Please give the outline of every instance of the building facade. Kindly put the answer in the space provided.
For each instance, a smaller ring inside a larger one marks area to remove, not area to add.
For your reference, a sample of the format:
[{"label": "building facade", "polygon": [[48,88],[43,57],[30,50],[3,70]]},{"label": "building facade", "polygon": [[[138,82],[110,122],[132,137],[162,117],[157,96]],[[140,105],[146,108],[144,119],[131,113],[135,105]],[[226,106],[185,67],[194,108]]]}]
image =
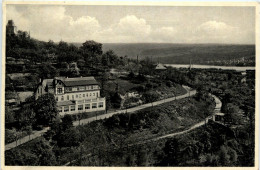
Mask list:
[{"label": "building facade", "polygon": [[100,88],[98,83],[94,77],[81,77],[73,78],[57,77],[53,79],[45,79],[41,81],[37,88],[35,95],[36,99],[43,94],[50,93],[54,94],[57,104],[60,115],[71,114],[86,112],[101,111],[106,109],[105,98],[100,97]]}]

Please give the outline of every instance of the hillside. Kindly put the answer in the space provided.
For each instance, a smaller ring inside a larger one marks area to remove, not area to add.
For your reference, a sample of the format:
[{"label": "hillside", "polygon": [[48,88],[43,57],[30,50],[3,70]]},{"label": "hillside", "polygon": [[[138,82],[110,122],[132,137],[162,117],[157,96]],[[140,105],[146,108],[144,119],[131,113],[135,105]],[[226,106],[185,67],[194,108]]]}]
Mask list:
[{"label": "hillside", "polygon": [[134,44],[126,43],[104,43],[103,46],[103,50],[106,51],[110,49],[114,51],[117,55],[122,56],[126,55],[130,58],[134,58],[138,55],[140,59],[147,57],[152,57],[156,61],[169,64],[189,64],[191,58],[193,64],[200,64],[223,65],[240,65],[255,66],[255,45],[232,45],[210,44],[184,44],[152,43],[132,43]]}]

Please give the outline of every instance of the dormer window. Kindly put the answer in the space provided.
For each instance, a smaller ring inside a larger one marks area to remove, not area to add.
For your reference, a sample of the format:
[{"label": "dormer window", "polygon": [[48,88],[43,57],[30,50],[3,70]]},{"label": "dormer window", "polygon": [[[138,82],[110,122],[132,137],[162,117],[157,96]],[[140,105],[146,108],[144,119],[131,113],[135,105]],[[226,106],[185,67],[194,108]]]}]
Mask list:
[{"label": "dormer window", "polygon": [[62,88],[58,88],[57,91],[58,89],[58,94],[62,94]]}]

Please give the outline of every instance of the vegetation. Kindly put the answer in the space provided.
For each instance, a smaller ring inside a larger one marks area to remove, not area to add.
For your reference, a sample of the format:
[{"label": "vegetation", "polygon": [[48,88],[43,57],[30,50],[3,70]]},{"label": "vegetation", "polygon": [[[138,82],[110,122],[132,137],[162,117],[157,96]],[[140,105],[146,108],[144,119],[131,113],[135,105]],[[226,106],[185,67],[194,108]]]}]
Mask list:
[{"label": "vegetation", "polygon": [[[83,126],[73,127],[71,125],[72,120],[71,116],[66,116],[60,121],[54,121],[51,126],[51,130],[44,135],[45,139],[43,140],[48,142],[50,146],[53,146],[52,152],[54,152],[57,163],[58,161],[60,166],[75,159],[78,165],[81,159],[85,161],[85,157],[90,154],[96,161],[95,165],[103,165],[107,164],[117,166],[119,166],[111,162],[115,157],[107,156],[111,153],[118,149],[122,149],[126,147],[161,135],[167,133],[181,130],[190,126],[194,123],[202,120],[211,113],[207,112],[204,112],[206,106],[209,110],[213,110],[214,104],[209,105],[205,102],[198,102],[193,98],[178,100],[158,106],[154,106],[154,110],[146,109],[130,114],[118,114],[104,120],[99,120]],[[22,154],[24,152],[23,148],[28,147],[33,143],[27,143],[10,150],[11,151],[6,151],[6,159],[12,157],[12,154],[19,150]],[[143,164],[142,160],[139,160],[139,164]],[[29,155],[32,150],[26,151]],[[14,162],[9,161],[8,165],[10,165]],[[89,165],[94,165],[90,160]],[[40,139],[32,140],[33,141],[37,141]],[[86,163],[82,162],[82,166]]]},{"label": "vegetation", "polygon": [[139,54],[139,59],[143,59],[147,56],[152,57],[152,60],[157,62],[158,60],[162,63],[169,64],[190,64],[190,59],[193,64],[217,65],[248,66],[255,66],[255,45],[233,45],[211,44],[181,44],[153,43],[121,44],[114,43],[108,44],[103,44],[105,50],[110,49],[114,50],[118,55],[126,55],[135,59],[137,54]]},{"label": "vegetation", "polygon": [[[64,42],[55,43],[51,41],[43,42],[31,38],[27,32],[19,31],[17,35],[7,37],[6,48],[7,59],[6,70],[6,91],[5,142],[18,141],[21,137],[31,134],[33,130],[41,129],[45,126],[51,126],[50,130],[41,137],[30,141],[5,152],[6,165],[65,165],[110,166],[254,166],[255,132],[255,72],[247,70],[246,76],[233,70],[201,69],[180,69],[168,68],[164,71],[155,71],[155,61],[149,57],[143,58],[139,60],[131,59],[126,56],[119,56],[112,50],[103,51],[103,45],[94,41],[87,41],[78,46]],[[35,100],[32,96],[23,101],[19,100],[18,91],[29,91],[36,88],[39,78],[53,78],[57,76],[64,76],[73,77],[94,75],[100,83],[102,97],[106,97],[106,105],[108,109],[128,108],[133,102],[152,103],[157,100],[184,94],[186,90],[180,85],[187,85],[197,90],[197,94],[193,97],[167,103],[130,114],[119,114],[103,120],[95,121],[87,125],[74,127],[72,121],[79,120],[86,118],[87,114],[81,114],[59,118],[53,94],[46,94]],[[171,44],[167,44],[164,49],[150,49],[141,53],[148,54],[152,52],[164,57],[159,60],[170,62],[168,56],[174,61],[182,57],[181,63],[186,63],[191,56],[194,63],[202,64],[210,60],[215,61],[219,56],[223,56],[223,61],[234,57],[239,58],[243,57],[254,56],[254,46],[205,46],[201,45],[195,46],[185,46],[177,45],[173,48]],[[179,135],[174,138],[157,139],[165,134],[182,131],[199,122],[204,120],[207,116],[211,115],[214,108],[214,103],[209,93],[216,95],[222,102],[221,111],[225,114],[223,122],[218,123],[210,122],[204,126],[185,134]],[[136,92],[138,97],[125,97],[130,92]]]}]

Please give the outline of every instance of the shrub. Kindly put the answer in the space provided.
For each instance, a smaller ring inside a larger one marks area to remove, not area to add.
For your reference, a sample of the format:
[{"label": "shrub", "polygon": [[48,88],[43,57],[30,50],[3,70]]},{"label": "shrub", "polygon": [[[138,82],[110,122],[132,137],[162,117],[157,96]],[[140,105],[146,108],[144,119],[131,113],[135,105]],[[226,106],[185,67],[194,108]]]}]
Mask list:
[{"label": "shrub", "polygon": [[5,129],[5,144],[13,142],[16,140],[16,131],[14,130]]}]

